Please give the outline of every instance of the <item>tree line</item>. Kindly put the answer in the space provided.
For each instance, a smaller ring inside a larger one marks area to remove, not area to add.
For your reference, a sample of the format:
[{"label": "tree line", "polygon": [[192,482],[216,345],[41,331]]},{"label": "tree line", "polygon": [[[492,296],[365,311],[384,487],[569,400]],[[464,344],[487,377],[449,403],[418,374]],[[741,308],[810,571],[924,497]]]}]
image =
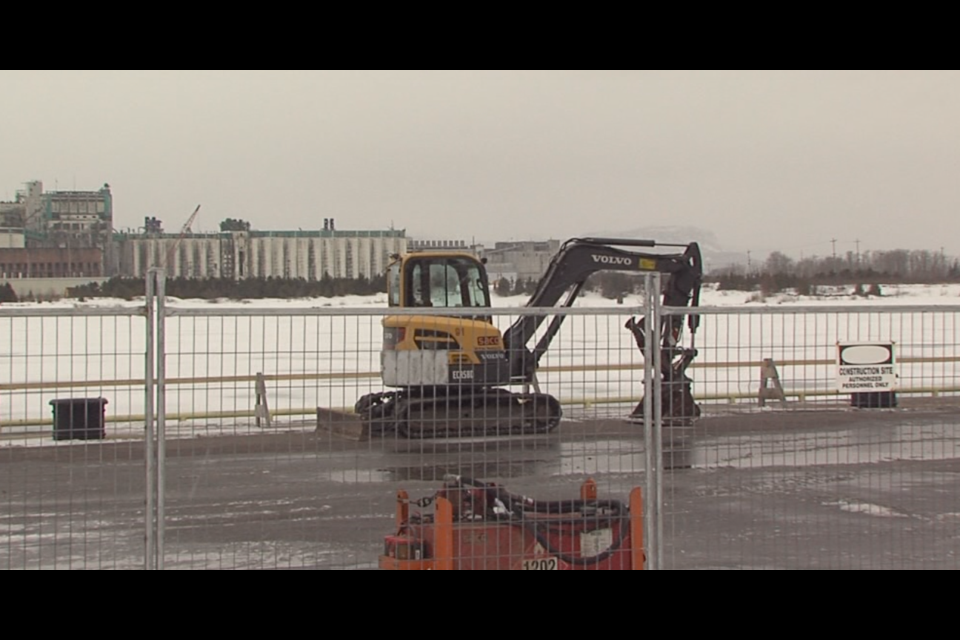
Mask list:
[{"label": "tree line", "polygon": [[[312,281],[301,278],[252,278],[237,280],[218,278],[196,279],[183,278],[167,279],[165,290],[168,296],[187,299],[248,299],[338,297],[350,295],[366,296],[386,292],[386,276],[351,278],[335,278],[327,276],[319,280]],[[144,278],[133,278],[115,277],[102,284],[93,283],[68,289],[66,297],[74,299],[99,298],[115,298],[131,300],[144,296],[146,284]]]},{"label": "tree line", "polygon": [[[598,293],[608,299],[619,299],[631,294],[642,293],[645,280],[643,274],[630,274],[622,272],[600,272],[591,275],[584,284],[583,291]],[[528,279],[520,278],[516,280],[501,278],[492,284],[493,291],[501,297],[516,296],[520,295],[531,296],[536,290],[541,279]]]},{"label": "tree line", "polygon": [[[197,279],[181,278],[167,279],[165,289],[168,296],[187,299],[277,299],[374,295],[386,292],[386,276],[382,275],[372,278],[361,277],[356,279],[325,277],[317,281],[283,278],[250,278],[239,281],[219,278]],[[115,277],[103,283],[92,283],[67,289],[67,297],[71,299],[106,298],[133,300],[146,294],[144,278]],[[620,273],[595,274],[583,289],[587,291],[596,291],[611,300],[642,291],[643,278]],[[493,283],[493,292],[502,297],[521,295],[528,296],[533,294],[539,281],[534,279],[520,279],[516,281],[504,278]],[[0,288],[0,301],[17,301],[12,289],[8,292],[11,299],[4,299],[4,288]]]},{"label": "tree line", "polygon": [[719,289],[738,290],[759,290],[765,293],[773,293],[792,288],[803,295],[816,293],[816,288],[822,286],[858,286],[866,292],[883,284],[939,284],[960,282],[960,262],[940,252],[921,250],[894,250],[890,251],[870,251],[859,254],[848,252],[845,256],[811,257],[795,260],[780,252],[772,252],[762,264],[750,268],[740,265],[719,270],[707,276],[706,281],[717,282]]}]

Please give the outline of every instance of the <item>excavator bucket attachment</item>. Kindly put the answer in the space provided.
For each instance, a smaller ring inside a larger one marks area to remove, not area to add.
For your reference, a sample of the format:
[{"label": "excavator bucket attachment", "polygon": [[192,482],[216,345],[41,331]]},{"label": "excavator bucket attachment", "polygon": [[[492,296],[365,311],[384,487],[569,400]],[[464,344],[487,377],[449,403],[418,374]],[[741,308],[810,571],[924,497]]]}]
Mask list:
[{"label": "excavator bucket attachment", "polygon": [[370,426],[356,413],[333,409],[317,408],[317,433],[331,433],[351,440],[360,441],[370,440]]},{"label": "excavator bucket attachment", "polygon": [[[701,415],[702,411],[692,395],[689,382],[681,382],[679,383],[664,383],[661,392],[662,425],[667,426],[691,426]],[[644,418],[644,405],[647,398],[643,398],[630,415],[630,421],[642,422]]]},{"label": "excavator bucket attachment", "polygon": [[[661,417],[664,426],[688,426],[701,416],[701,410],[692,393],[692,379],[686,375],[686,371],[698,353],[696,349],[675,349],[663,351],[662,357],[667,360],[672,356],[676,356],[667,368],[656,374],[661,376]],[[639,349],[643,352],[646,338],[643,318],[638,323],[635,318],[630,318],[624,327],[632,333]],[[630,421],[643,421],[645,413],[644,405],[646,398],[643,398],[630,415]]]}]

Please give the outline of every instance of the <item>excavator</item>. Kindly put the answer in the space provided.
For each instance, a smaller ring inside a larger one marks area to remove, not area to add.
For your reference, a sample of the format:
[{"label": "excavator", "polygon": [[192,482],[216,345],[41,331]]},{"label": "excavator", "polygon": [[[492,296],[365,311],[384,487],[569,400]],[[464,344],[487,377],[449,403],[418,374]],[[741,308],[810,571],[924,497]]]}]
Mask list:
[{"label": "excavator", "polygon": [[[382,382],[393,390],[364,395],[356,403],[353,414],[318,408],[318,430],[327,427],[360,439],[394,433],[406,438],[540,434],[556,429],[563,413],[558,398],[540,391],[536,375],[539,363],[563,325],[566,315],[555,314],[534,345],[529,344],[549,317],[542,314],[521,315],[503,334],[493,322],[486,261],[467,253],[423,251],[394,256],[387,270],[388,305],[399,312],[383,318]],[[663,288],[663,305],[677,307],[698,306],[703,269],[699,244],[660,244],[651,240],[598,238],[573,238],[562,244],[525,306],[540,309],[573,306],[591,275],[607,270],[634,273],[657,272],[667,275]],[[664,421],[698,418],[700,411],[691,394],[691,380],[685,373],[697,350],[682,347],[683,317],[671,315],[663,320],[661,352]],[[645,345],[644,319],[630,318],[626,324],[642,351]],[[635,251],[654,247],[678,247],[684,250],[676,254]],[[691,313],[687,319],[691,334],[696,334],[699,318]],[[634,419],[643,417],[643,400],[631,414]],[[522,386],[522,391],[510,390],[511,386]]]}]

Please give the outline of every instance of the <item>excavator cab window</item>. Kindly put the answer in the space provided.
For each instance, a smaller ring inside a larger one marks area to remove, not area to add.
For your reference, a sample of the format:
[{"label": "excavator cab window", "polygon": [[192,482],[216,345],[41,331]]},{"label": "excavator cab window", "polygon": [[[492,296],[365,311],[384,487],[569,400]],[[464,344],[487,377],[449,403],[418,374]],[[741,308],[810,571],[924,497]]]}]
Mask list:
[{"label": "excavator cab window", "polygon": [[407,264],[406,306],[415,307],[461,308],[466,307],[490,307],[488,285],[481,265],[468,257],[425,257],[410,259]]}]

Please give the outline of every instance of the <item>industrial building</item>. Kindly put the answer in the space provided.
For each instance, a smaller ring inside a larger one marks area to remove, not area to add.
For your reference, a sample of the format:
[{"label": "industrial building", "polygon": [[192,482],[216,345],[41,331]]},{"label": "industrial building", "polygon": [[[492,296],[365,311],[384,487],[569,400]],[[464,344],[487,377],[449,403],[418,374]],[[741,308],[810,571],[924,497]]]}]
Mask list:
[{"label": "industrial building", "polygon": [[460,252],[478,254],[478,247],[473,245],[468,245],[464,240],[416,240],[412,239],[408,241],[408,250],[412,252],[416,251],[437,252]]},{"label": "industrial building", "polygon": [[152,267],[164,267],[171,278],[224,278],[238,280],[250,278],[299,278],[310,281],[320,280],[325,277],[353,279],[375,277],[384,273],[392,255],[407,251],[407,239],[403,230],[359,231],[336,230],[329,227],[323,230],[309,231],[230,231],[217,233],[183,234],[119,234],[115,238],[119,272],[126,276],[141,277]]},{"label": "industrial building", "polygon": [[321,280],[325,275],[334,278],[372,278],[385,272],[390,255],[407,251],[405,231],[339,231],[332,218],[324,219],[323,230],[274,231],[226,230],[219,233],[190,233],[188,227],[182,233],[163,233],[161,220],[147,218],[144,227],[134,232],[115,233],[113,200],[108,183],[96,191],[59,191],[45,192],[41,181],[26,182],[12,202],[0,202],[0,277],[9,279],[95,277],[142,277],[152,267],[165,267],[170,277],[243,279],[250,278],[281,278]]},{"label": "industrial building", "polygon": [[108,184],[95,191],[44,191],[43,183],[37,180],[26,183],[11,202],[0,202],[0,280],[12,285],[17,295],[61,296],[72,286],[103,280],[110,261],[113,231],[113,198]]},{"label": "industrial building", "polygon": [[540,278],[559,248],[559,241],[499,243],[489,250],[460,240],[409,240],[404,230],[338,230],[333,218],[324,218],[322,230],[258,231],[239,220],[225,219],[220,232],[193,233],[188,222],[179,233],[164,232],[162,222],[154,217],[146,217],[141,228],[117,233],[114,228],[114,204],[109,184],[95,191],[45,191],[41,180],[27,182],[12,202],[0,202],[0,279],[15,280],[17,288],[37,291],[36,279],[60,279],[67,283],[83,278],[142,277],[152,268],[163,267],[170,278],[243,280],[253,278],[301,279],[315,282],[327,277],[339,279],[376,278],[384,273],[392,255],[415,251],[466,251],[487,259],[491,281]]},{"label": "industrial building", "polygon": [[496,242],[493,249],[485,249],[481,255],[488,260],[487,269],[491,282],[505,278],[511,281],[526,280],[539,280],[546,271],[551,261],[559,251],[561,244],[557,239],[546,241]]},{"label": "industrial building", "polygon": [[102,276],[106,270],[112,245],[113,227],[113,204],[112,195],[108,184],[95,191],[57,191],[45,192],[41,181],[29,181],[17,193],[13,202],[0,202],[0,250],[4,250],[4,255],[0,256],[0,275],[9,278],[55,277],[60,278]]},{"label": "industrial building", "polygon": [[384,273],[392,255],[415,251],[461,251],[487,258],[491,281],[540,278],[559,248],[559,242],[499,242],[490,250],[459,240],[409,240],[404,230],[338,230],[332,218],[323,219],[322,230],[264,231],[252,230],[247,222],[235,227],[240,221],[226,220],[221,232],[193,233],[189,221],[179,233],[164,233],[162,222],[154,217],[146,217],[142,228],[119,233],[114,228],[114,201],[108,184],[95,191],[45,191],[40,180],[26,183],[12,202],[0,202],[0,279],[17,280],[18,288],[37,287],[32,279],[103,279],[115,276],[142,278],[152,267],[165,267],[169,278],[210,279],[282,278],[315,281],[328,277],[340,279],[374,278]]},{"label": "industrial building", "polygon": [[103,274],[102,253],[100,249],[91,248],[69,249],[31,248],[0,248],[0,278],[8,279],[55,278],[100,278]]},{"label": "industrial building", "polygon": [[25,235],[28,247],[32,244],[54,247],[95,248],[106,249],[111,239],[113,231],[113,206],[112,195],[108,183],[96,191],[60,191],[44,192],[42,181],[32,181],[25,184],[23,189],[17,191],[14,202],[0,202],[0,227],[7,229],[21,229]]},{"label": "industrial building", "polygon": [[25,248],[25,234],[22,228],[0,228],[0,249],[21,249]]}]

